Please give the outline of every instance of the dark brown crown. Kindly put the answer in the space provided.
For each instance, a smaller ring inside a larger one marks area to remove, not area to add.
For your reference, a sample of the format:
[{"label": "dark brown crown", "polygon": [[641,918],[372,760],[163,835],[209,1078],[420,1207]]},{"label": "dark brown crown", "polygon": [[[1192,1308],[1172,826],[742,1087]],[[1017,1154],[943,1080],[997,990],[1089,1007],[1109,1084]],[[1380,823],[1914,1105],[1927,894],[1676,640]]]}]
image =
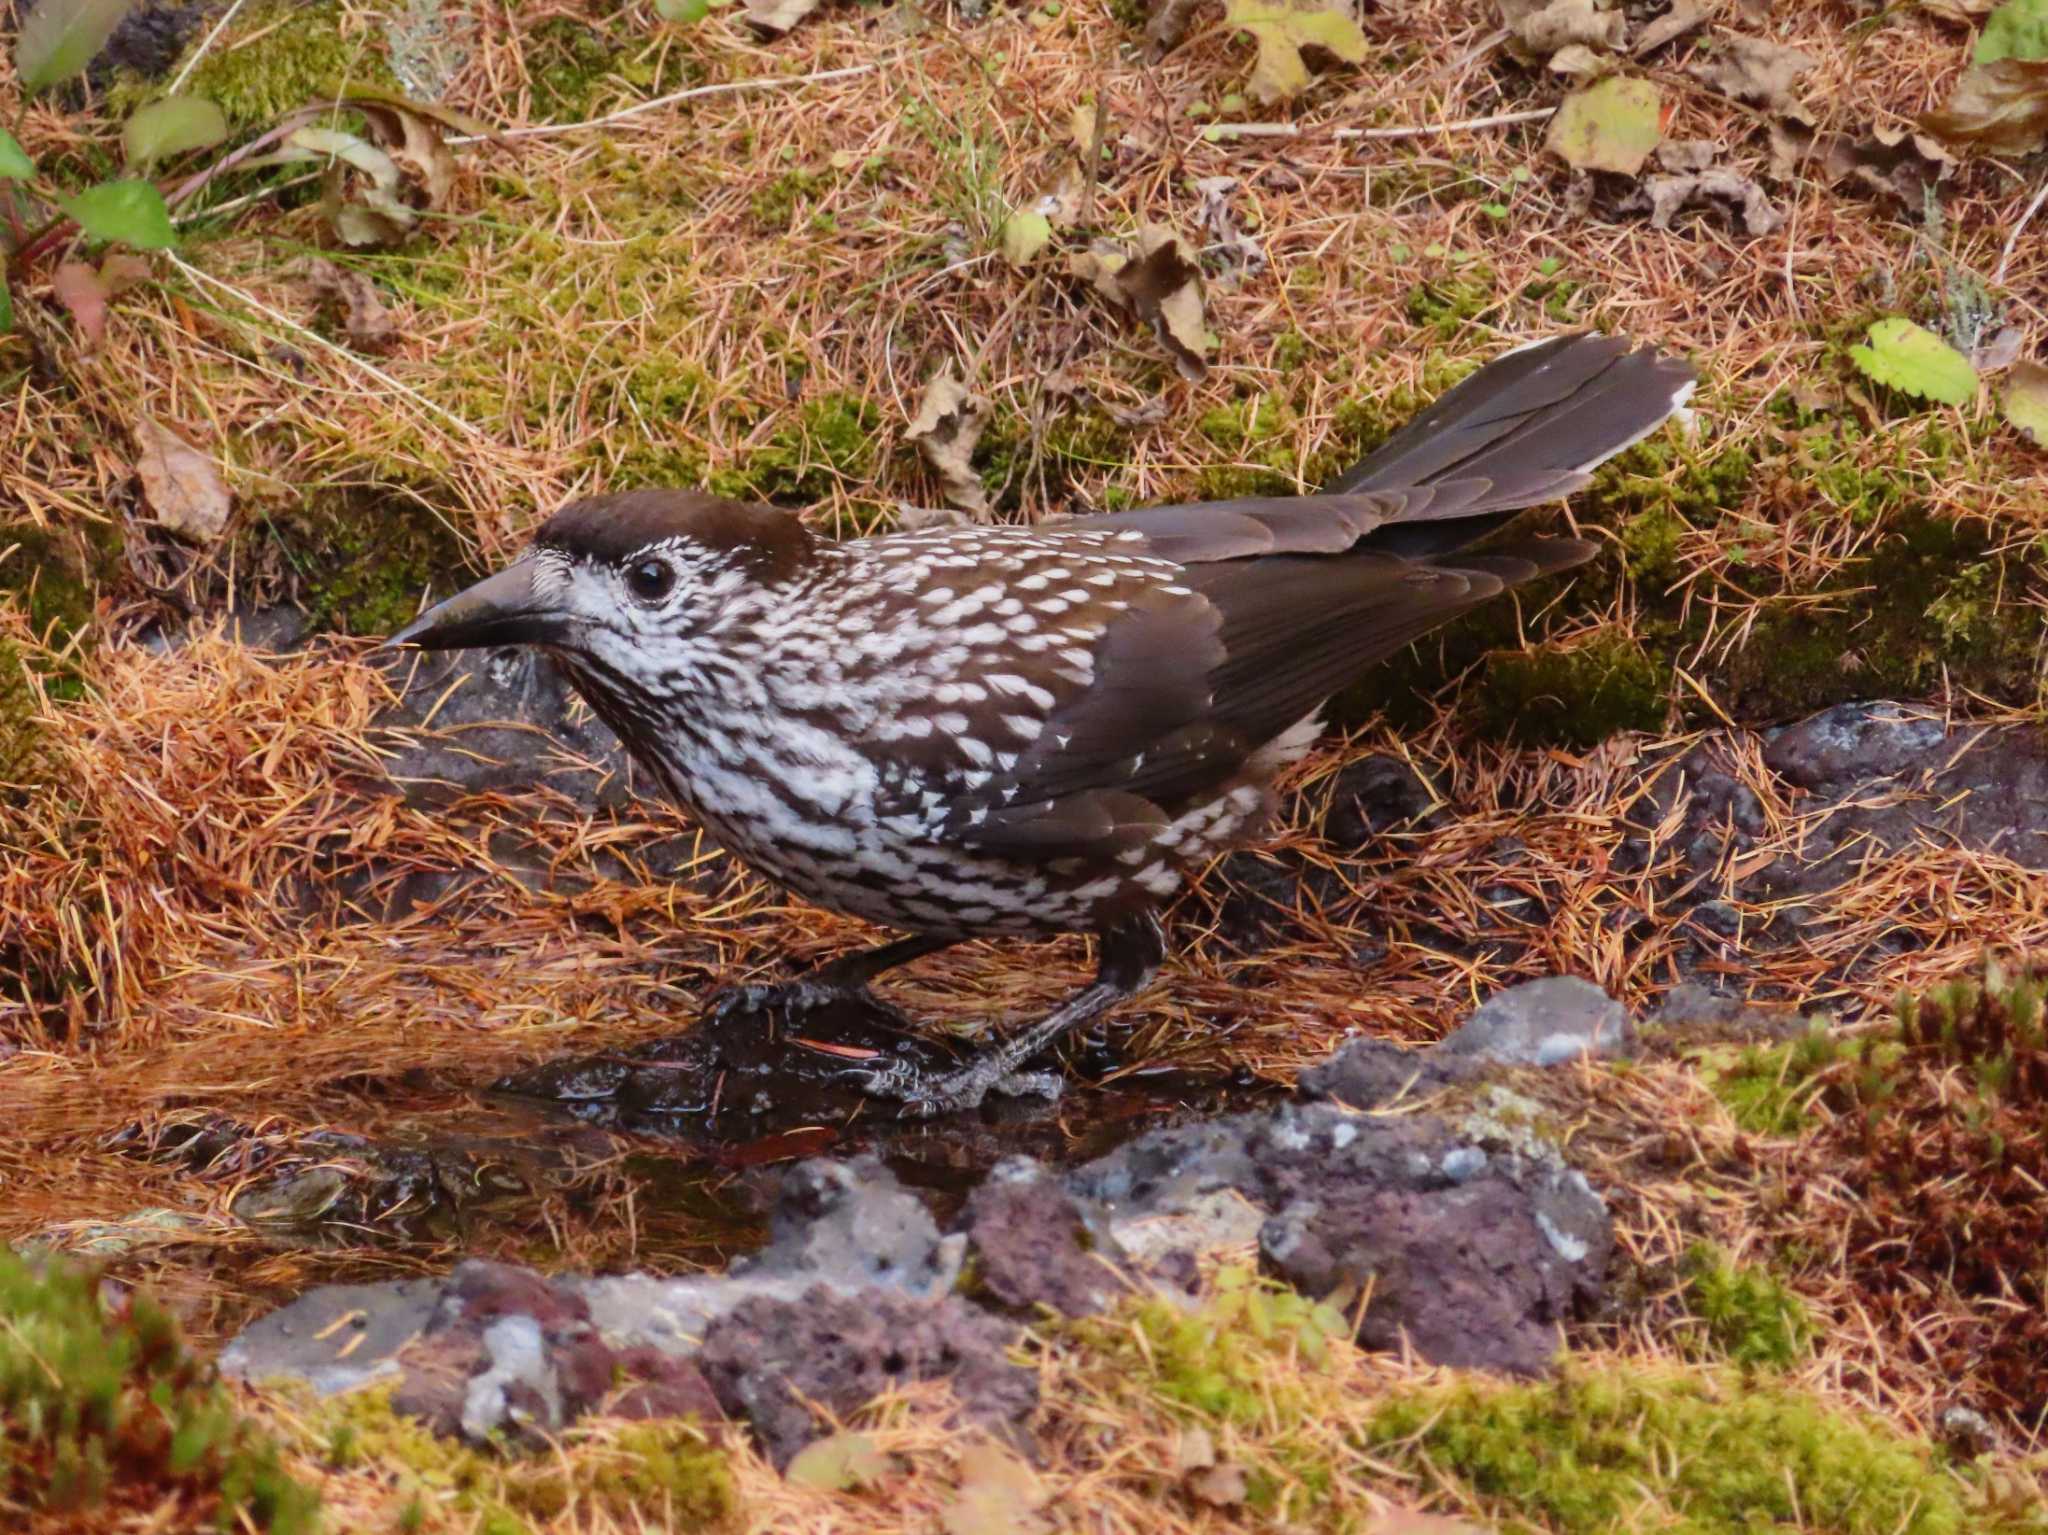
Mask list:
[{"label": "dark brown crown", "polygon": [[713,552],[737,554],[762,580],[777,580],[792,574],[810,560],[816,540],[792,514],[773,507],[735,501],[696,491],[652,488],[591,497],[568,504],[555,513],[535,534],[535,544],[579,558],[620,565],[649,546],[681,538]]}]

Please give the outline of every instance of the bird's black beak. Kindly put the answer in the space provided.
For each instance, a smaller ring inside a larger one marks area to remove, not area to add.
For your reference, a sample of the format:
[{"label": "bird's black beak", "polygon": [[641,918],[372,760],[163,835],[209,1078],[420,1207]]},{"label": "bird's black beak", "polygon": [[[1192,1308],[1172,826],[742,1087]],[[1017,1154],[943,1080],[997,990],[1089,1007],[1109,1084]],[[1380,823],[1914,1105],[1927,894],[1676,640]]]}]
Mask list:
[{"label": "bird's black beak", "polygon": [[434,650],[549,643],[560,638],[566,626],[565,616],[542,601],[535,592],[536,566],[530,556],[435,605],[383,642],[386,648],[404,646]]}]

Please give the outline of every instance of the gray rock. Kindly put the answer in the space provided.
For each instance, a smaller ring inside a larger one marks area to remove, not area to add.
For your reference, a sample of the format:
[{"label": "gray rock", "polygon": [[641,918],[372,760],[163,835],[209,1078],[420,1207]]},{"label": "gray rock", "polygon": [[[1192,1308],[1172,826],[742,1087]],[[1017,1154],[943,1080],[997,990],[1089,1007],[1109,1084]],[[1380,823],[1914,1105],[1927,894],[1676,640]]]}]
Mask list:
[{"label": "gray rock", "polygon": [[1488,1063],[1477,1058],[1441,1053],[1434,1047],[1419,1048],[1377,1038],[1363,1037],[1348,1041],[1329,1059],[1300,1073],[1297,1093],[1307,1101],[1334,1100],[1358,1109],[1377,1109],[1407,1098],[1420,1098],[1475,1079],[1484,1074]]},{"label": "gray rock", "polygon": [[905,1189],[879,1161],[870,1157],[849,1163],[820,1159],[801,1164],[785,1178],[771,1223],[771,1242],[760,1253],[734,1263],[732,1273],[742,1277],[792,1277],[846,1291],[882,1286],[924,1296],[946,1292],[958,1277],[965,1240],[960,1237],[943,1238],[925,1204]]},{"label": "gray rock", "polygon": [[421,1279],[370,1284],[321,1286],[249,1325],[226,1346],[218,1360],[222,1374],[256,1383],[277,1379],[301,1381],[323,1396],[354,1389],[378,1378],[401,1375],[398,1353],[425,1331],[441,1302],[444,1281]]},{"label": "gray rock", "polygon": [[1626,1009],[1593,984],[1577,977],[1559,976],[1523,983],[1490,997],[1468,1020],[1436,1046],[1437,1055],[1515,1066],[1554,1066],[1577,1058],[1625,1055],[1633,1048],[1635,1030]]},{"label": "gray rock", "polygon": [[1560,1325],[1598,1299],[1612,1245],[1611,1220],[1602,1200],[1521,1115],[1477,1112],[1461,1125],[1430,1116],[1366,1117],[1326,1104],[1306,1104],[1152,1133],[1068,1175],[1069,1191],[1105,1206],[1118,1241],[1133,1251],[1149,1250],[1148,1231],[1165,1219],[1241,1205],[1258,1216],[1261,1253],[1276,1274],[1312,1295],[1371,1292],[1359,1337],[1371,1347],[1393,1347],[1403,1339],[1433,1361],[1526,1374],[1546,1369],[1560,1344]]},{"label": "gray rock", "polygon": [[1037,1374],[1009,1360],[1007,1352],[1019,1329],[950,1295],[921,1300],[890,1289],[845,1294],[820,1287],[792,1300],[750,1299],[713,1324],[697,1361],[726,1412],[749,1421],[769,1458],[780,1468],[839,1420],[888,1391],[913,1382],[944,1379],[967,1420],[1000,1429],[1020,1424],[1038,1405]]}]

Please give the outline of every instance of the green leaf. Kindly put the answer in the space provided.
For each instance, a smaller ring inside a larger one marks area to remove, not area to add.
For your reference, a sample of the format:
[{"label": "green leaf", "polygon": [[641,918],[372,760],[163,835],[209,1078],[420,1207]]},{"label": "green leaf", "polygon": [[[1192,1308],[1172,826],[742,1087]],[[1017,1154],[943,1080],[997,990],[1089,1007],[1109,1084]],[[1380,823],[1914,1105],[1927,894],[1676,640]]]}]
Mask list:
[{"label": "green leaf", "polygon": [[1546,147],[1575,169],[1605,171],[1628,176],[1636,175],[1662,138],[1660,92],[1647,80],[1611,76],[1566,97],[1547,129]]},{"label": "green leaf", "polygon": [[13,328],[13,310],[11,296],[5,276],[4,270],[0,270],[0,334],[9,333]]},{"label": "green leaf", "polygon": [[1868,378],[1904,393],[1950,405],[1962,405],[1976,397],[1978,374],[1968,358],[1933,333],[1901,317],[1888,317],[1871,325],[1867,344],[1851,348],[1851,359]]},{"label": "green leaf", "polygon": [[1302,50],[1311,48],[1354,66],[1365,62],[1368,42],[1356,21],[1347,12],[1280,0],[1228,0],[1225,23],[1251,33],[1259,48],[1249,83],[1250,92],[1260,103],[1270,104],[1297,96],[1309,86],[1311,75]]},{"label": "green leaf", "polygon": [[36,171],[35,164],[18,143],[6,130],[0,128],[0,180],[25,180],[34,176]]},{"label": "green leaf", "polygon": [[1049,244],[1053,233],[1050,221],[1044,214],[1028,210],[1019,210],[1009,215],[1001,228],[1000,237],[1005,260],[1014,267],[1025,267]]},{"label": "green leaf", "polygon": [[2015,365],[2003,397],[2003,413],[2008,421],[2020,430],[2037,446],[2048,447],[2048,368],[2031,361],[2023,361]]},{"label": "green leaf", "polygon": [[159,190],[150,182],[138,180],[115,180],[92,187],[74,197],[59,200],[59,206],[95,240],[120,242],[143,250],[174,247],[178,240]]},{"label": "green leaf", "polygon": [[702,21],[708,16],[710,8],[709,0],[655,0],[655,12],[665,21],[686,24],[694,24]]},{"label": "green leaf", "polygon": [[1987,18],[1976,46],[1974,62],[1981,65],[2008,58],[2035,60],[2048,58],[2048,0],[2008,0]]},{"label": "green leaf", "polygon": [[22,92],[30,94],[83,72],[134,5],[135,0],[40,0],[22,21],[16,45],[16,70]]},{"label": "green leaf", "polygon": [[219,144],[228,136],[228,125],[221,108],[208,98],[193,96],[172,96],[144,105],[131,116],[123,130],[124,155],[130,164],[147,166],[163,158]]}]

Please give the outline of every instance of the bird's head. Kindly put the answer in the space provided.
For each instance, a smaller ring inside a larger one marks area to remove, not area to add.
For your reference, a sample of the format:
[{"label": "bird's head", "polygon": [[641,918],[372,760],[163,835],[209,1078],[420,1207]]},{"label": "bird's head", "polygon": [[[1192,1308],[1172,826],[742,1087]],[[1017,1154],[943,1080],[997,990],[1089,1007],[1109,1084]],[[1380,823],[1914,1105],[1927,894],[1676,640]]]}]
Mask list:
[{"label": "bird's head", "polygon": [[788,512],[693,492],[656,489],[595,497],[567,505],[541,526],[530,549],[508,567],[437,604],[386,640],[386,645],[444,649],[536,644],[592,656],[702,629],[720,601],[745,586],[778,584],[801,572],[815,552],[811,534]]}]

